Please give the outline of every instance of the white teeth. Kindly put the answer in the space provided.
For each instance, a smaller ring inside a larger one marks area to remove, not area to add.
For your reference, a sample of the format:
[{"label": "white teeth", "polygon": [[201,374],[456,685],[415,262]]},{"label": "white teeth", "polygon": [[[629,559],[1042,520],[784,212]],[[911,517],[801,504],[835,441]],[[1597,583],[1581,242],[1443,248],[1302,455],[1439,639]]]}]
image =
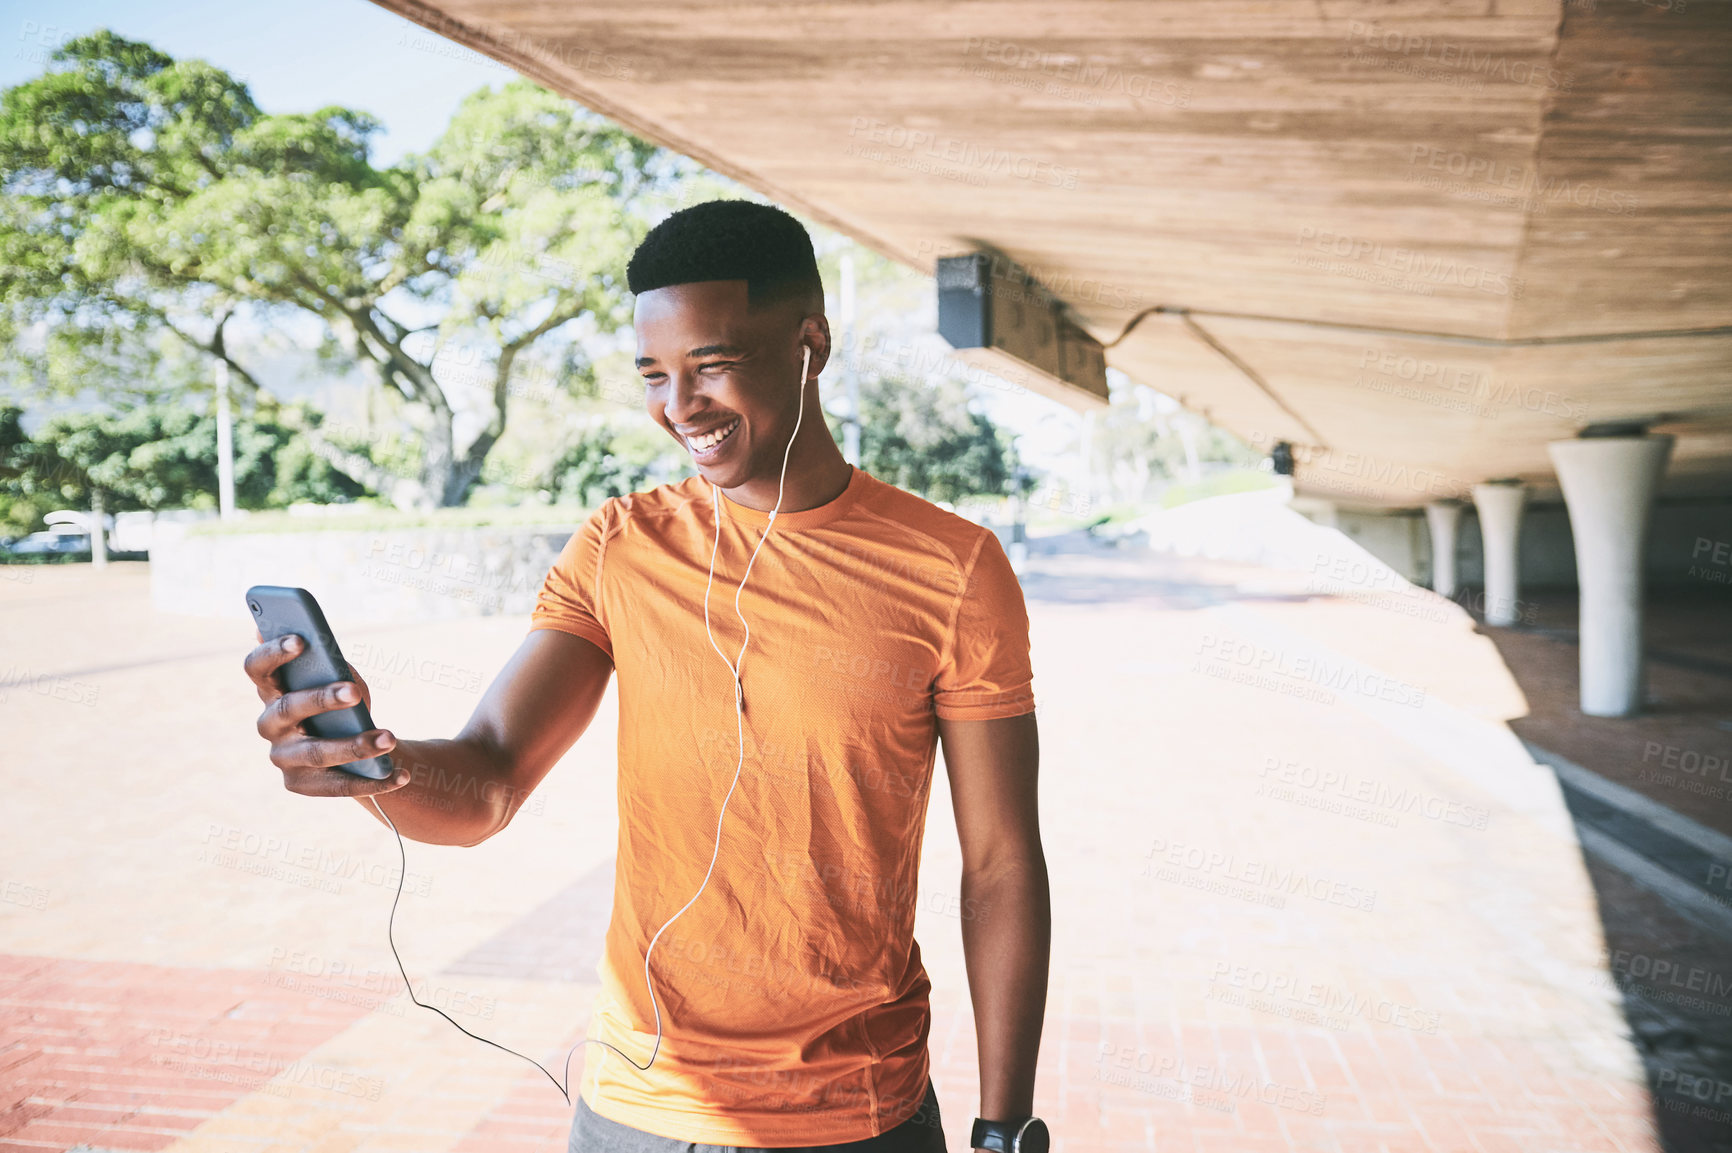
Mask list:
[{"label": "white teeth", "polygon": [[706,452],[732,433],[739,423],[737,417],[734,422],[714,432],[695,437],[686,437],[689,449],[694,452]]}]

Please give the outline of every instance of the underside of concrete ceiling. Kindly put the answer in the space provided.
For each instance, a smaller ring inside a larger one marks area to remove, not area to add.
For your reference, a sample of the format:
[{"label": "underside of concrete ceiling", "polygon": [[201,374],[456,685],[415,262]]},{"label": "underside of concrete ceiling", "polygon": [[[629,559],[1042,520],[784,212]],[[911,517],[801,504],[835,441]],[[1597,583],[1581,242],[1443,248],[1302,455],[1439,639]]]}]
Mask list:
[{"label": "underside of concrete ceiling", "polygon": [[1633,424],[1679,437],[1662,492],[1673,496],[1732,493],[1732,5],[1722,0],[1198,4],[1192,0],[774,3],[380,0],[381,4],[927,273],[937,258],[983,248],[1006,254],[1034,274],[1108,350],[1109,363],[1261,446],[1295,444],[1300,491],[1367,506],[1414,506],[1491,479],[1519,478],[1556,492],[1545,444],[1595,426]]}]

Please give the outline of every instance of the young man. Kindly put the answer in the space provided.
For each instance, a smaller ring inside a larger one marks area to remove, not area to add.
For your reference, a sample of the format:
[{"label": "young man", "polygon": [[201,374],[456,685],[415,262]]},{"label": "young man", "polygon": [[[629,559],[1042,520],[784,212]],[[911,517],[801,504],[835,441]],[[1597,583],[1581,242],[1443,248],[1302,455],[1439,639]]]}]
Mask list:
[{"label": "young man", "polygon": [[[455,740],[398,740],[381,729],[346,742],[311,739],[299,723],[368,695],[360,680],[282,695],[272,674],[299,649],[293,642],[260,644],[246,664],[267,706],[258,723],[289,789],[306,795],[371,797],[409,839],[471,846],[499,832],[593,718],[611,673],[619,674],[619,833],[616,892],[590,1034],[588,1054],[569,1148],[580,1153],[649,1153],[736,1148],[911,1153],[945,1149],[929,1075],[929,981],[912,934],[917,874],[936,749],[942,740],[965,864],[957,899],[979,1044],[980,1110],[971,1140],[980,1149],[1045,1153],[1045,1126],[1030,1115],[1049,957],[1050,905],[1036,810],[1037,744],[1027,619],[1019,586],[996,536],[848,465],[823,422],[817,380],[833,349],[810,237],[787,213],[746,201],[713,201],[678,212],[648,233],[627,268],[647,411],[691,455],[697,477],[606,502],[570,540],[546,578],[527,637]],[[330,767],[389,750],[399,771],[378,783]]]}]

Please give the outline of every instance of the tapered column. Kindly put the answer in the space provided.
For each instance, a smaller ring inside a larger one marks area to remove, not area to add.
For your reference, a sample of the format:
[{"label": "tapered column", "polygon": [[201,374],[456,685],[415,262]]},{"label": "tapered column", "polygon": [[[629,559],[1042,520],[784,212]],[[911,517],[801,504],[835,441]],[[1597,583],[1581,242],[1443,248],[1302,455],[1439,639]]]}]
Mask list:
[{"label": "tapered column", "polygon": [[1462,507],[1459,501],[1436,501],[1426,505],[1425,510],[1432,547],[1432,590],[1447,598],[1454,597],[1457,585],[1456,550]]},{"label": "tapered column", "polygon": [[1519,535],[1527,491],[1524,485],[1512,481],[1475,485],[1472,491],[1480,522],[1484,563],[1484,619],[1488,625],[1501,627],[1515,623],[1518,617],[1519,573]]},{"label": "tapered column", "polygon": [[1580,698],[1582,711],[1589,716],[1629,716],[1640,710],[1642,694],[1643,565],[1652,500],[1674,444],[1670,435],[1588,437],[1548,444],[1569,513],[1575,549],[1580,597]]}]

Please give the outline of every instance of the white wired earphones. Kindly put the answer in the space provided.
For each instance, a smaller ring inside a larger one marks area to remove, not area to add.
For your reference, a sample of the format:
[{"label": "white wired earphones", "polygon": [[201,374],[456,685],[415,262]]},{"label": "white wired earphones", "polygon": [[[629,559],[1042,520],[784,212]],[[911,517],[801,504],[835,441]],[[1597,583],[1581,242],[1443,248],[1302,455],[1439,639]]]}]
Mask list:
[{"label": "white wired earphones", "polygon": [[796,423],[784,452],[779,481],[777,499],[764,530],[752,552],[734,599],[735,610],[745,632],[737,656],[730,661],[717,643],[710,625],[709,602],[719,545],[723,503],[718,488],[710,481],[715,523],[715,531],[703,603],[706,632],[713,648],[728,667],[733,682],[739,755],[734,777],[719,809],[712,860],[696,893],[653,935],[645,952],[644,973],[656,1023],[656,1039],[648,1062],[641,1064],[610,1042],[597,1038],[583,1038],[568,1051],[563,1082],[556,1080],[546,1067],[517,1051],[473,1033],[437,1007],[421,1001],[415,993],[394,941],[394,920],[407,871],[406,850],[402,835],[373,796],[366,798],[397,837],[401,862],[399,882],[388,922],[388,940],[412,1002],[439,1014],[465,1035],[528,1061],[543,1072],[571,1105],[569,1086],[570,1061],[579,1044],[594,1043],[613,1050],[639,1071],[646,1071],[654,1064],[663,1036],[662,1021],[651,978],[650,954],[664,931],[694,904],[707,886],[719,856],[723,818],[744,767],[743,696],[740,668],[751,635],[739,602],[758,556],[772,528],[784,496],[787,465],[802,422],[811,346],[803,342],[803,356]]}]

